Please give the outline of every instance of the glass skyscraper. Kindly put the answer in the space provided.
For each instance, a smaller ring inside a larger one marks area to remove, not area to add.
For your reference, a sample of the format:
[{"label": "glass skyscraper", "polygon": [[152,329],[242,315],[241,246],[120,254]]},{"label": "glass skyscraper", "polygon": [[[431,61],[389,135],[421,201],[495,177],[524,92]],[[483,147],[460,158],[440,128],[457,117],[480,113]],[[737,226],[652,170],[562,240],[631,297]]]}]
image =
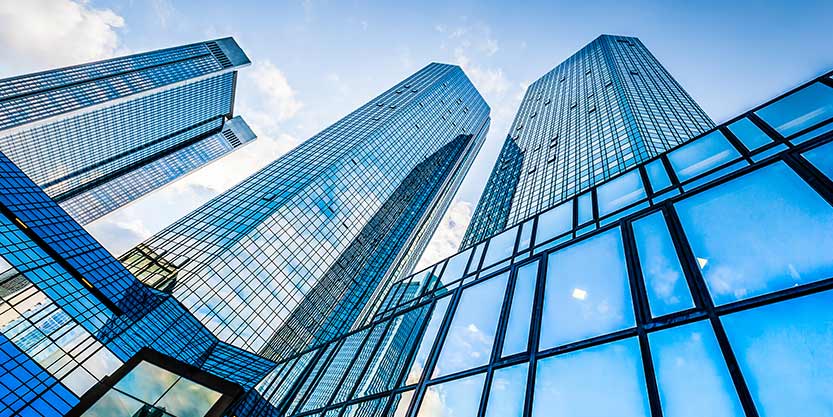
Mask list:
[{"label": "glass skyscraper", "polygon": [[464,248],[546,209],[673,147],[714,126],[711,120],[636,37],[602,35],[529,86],[461,245]]},{"label": "glass skyscraper", "polygon": [[[68,204],[69,211],[85,224],[177,177],[151,166],[164,158],[186,158],[190,155],[218,157],[226,152],[205,152],[206,148],[217,148],[208,138],[222,130],[225,122],[232,117],[237,70],[251,63],[233,39],[225,38],[0,80],[0,149],[56,201]],[[154,171],[153,186],[137,187],[134,181],[138,175],[146,177]],[[80,201],[91,204],[89,213],[77,205]],[[178,167],[195,169],[200,164],[186,163]],[[144,167],[145,173],[132,173]]]},{"label": "glass skyscraper", "polygon": [[244,181],[142,243],[121,258],[127,268],[143,282],[172,294],[217,336],[230,344],[271,357],[302,349],[348,331],[358,315],[379,286],[412,269],[484,139],[489,126],[489,107],[459,67],[433,63],[402,81]]}]

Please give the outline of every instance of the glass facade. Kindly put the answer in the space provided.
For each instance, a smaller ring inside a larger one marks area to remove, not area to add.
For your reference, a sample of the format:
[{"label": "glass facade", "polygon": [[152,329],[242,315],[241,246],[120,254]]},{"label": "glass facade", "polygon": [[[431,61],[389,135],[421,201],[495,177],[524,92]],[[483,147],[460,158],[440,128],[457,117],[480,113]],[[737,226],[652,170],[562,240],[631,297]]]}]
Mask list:
[{"label": "glass facade", "polygon": [[[638,39],[630,37],[602,35],[529,86],[460,247],[466,248],[533,215],[540,213],[673,147],[713,127],[714,123],[672,77]],[[599,210],[615,209],[600,201]],[[627,204],[624,199],[609,202]]]},{"label": "glass facade", "polygon": [[[84,224],[176,178],[159,168],[177,159],[222,155],[211,136],[220,132],[232,114],[237,70],[251,63],[233,39],[226,38],[0,80],[0,150],[58,202],[66,204],[68,211]],[[135,177],[149,177],[151,182],[141,187],[135,185]],[[196,169],[200,164],[178,163],[176,169]]]},{"label": "glass facade", "polygon": [[[310,356],[294,383],[295,389],[281,390],[262,386],[247,394],[246,406],[237,409],[242,415],[267,416],[373,415],[378,416],[695,416],[748,416],[833,415],[828,389],[833,377],[829,303],[833,302],[833,179],[827,154],[833,145],[832,118],[820,119],[784,137],[776,126],[757,116],[787,102],[800,109],[807,86],[833,92],[828,74],[594,186],[582,194],[394,284],[372,315],[347,336],[315,347],[278,365],[287,368]],[[335,381],[352,395],[331,395],[303,408],[303,400]],[[734,135],[740,120],[752,121],[742,132],[767,135],[752,146]],[[362,354],[368,343],[379,346],[373,362],[398,363],[393,368],[370,367]],[[387,380],[372,391],[350,388],[362,380]],[[346,378],[333,370],[358,368],[361,376]],[[349,359],[340,352],[364,339],[362,350],[353,349]],[[372,337],[372,331],[385,325],[390,336]],[[818,102],[818,93],[809,98],[811,108],[833,104]],[[581,204],[588,204],[586,220],[579,215]]]},{"label": "glass facade", "polygon": [[412,269],[484,139],[489,124],[489,107],[459,67],[431,63],[255,174],[126,253],[122,259],[127,268],[147,284],[171,293],[220,339],[268,357],[278,357],[330,339],[349,330],[380,285],[385,286]]}]

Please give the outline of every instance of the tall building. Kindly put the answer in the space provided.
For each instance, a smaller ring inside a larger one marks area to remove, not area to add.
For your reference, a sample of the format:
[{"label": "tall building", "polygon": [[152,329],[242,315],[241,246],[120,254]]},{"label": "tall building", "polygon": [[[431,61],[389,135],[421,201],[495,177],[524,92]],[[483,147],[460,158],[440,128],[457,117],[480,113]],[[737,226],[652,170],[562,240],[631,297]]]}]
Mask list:
[{"label": "tall building", "polygon": [[712,121],[637,38],[620,36],[602,35],[529,86],[461,245],[464,248],[586,190],[713,127]]},{"label": "tall building", "polygon": [[[55,200],[66,204],[67,210],[85,224],[179,176],[158,168],[177,159],[219,157],[225,153],[211,136],[221,132],[226,122],[232,118],[237,70],[251,63],[232,38],[224,38],[0,80],[0,149]],[[194,169],[201,164],[191,161],[177,164],[178,169]],[[151,181],[140,185],[134,182],[140,177]],[[92,204],[90,212],[78,204]]]},{"label": "tall building", "polygon": [[122,259],[129,270],[145,283],[171,293],[223,341],[273,358],[327,340],[348,330],[377,287],[412,269],[483,141],[489,125],[489,108],[459,67],[432,63],[399,83],[236,186],[202,206],[125,254]]}]

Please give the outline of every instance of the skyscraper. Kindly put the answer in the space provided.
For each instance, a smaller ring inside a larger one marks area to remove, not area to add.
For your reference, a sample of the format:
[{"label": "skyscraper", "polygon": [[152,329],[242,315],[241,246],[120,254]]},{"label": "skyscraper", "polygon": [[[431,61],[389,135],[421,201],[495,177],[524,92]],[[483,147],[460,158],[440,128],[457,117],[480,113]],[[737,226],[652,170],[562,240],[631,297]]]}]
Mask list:
[{"label": "skyscraper", "polygon": [[413,267],[484,139],[489,125],[489,108],[459,67],[433,63],[399,83],[258,172],[125,254],[122,259],[130,271],[149,285],[170,292],[223,341],[272,357],[298,350],[349,330],[356,316],[380,284]]},{"label": "skyscraper", "polygon": [[[204,152],[215,140],[206,139],[222,130],[225,122],[232,117],[237,70],[251,63],[233,39],[225,38],[0,80],[0,149],[52,197],[60,203],[67,202],[69,211],[85,224],[177,177],[147,166],[167,157],[168,162],[191,155],[219,157],[225,152]],[[153,172],[152,182],[136,188],[135,175],[146,177]],[[82,201],[95,207],[88,212],[77,204]],[[193,169],[201,164],[179,164],[180,169]],[[132,172],[145,167],[146,171],[140,175]]]},{"label": "skyscraper", "polygon": [[461,245],[464,248],[586,190],[595,184],[612,177],[713,127],[712,121],[637,38],[620,36],[602,35],[529,86]]}]

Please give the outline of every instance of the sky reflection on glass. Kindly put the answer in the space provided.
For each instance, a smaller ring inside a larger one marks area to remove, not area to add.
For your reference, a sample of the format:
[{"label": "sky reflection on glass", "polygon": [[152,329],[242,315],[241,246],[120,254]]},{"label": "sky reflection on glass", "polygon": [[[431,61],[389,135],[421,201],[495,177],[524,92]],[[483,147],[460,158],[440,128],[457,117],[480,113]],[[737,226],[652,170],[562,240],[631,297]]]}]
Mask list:
[{"label": "sky reflection on glass", "polygon": [[635,326],[628,278],[625,265],[620,229],[614,228],[551,254],[548,261],[540,342],[541,350]]},{"label": "sky reflection on glass", "polygon": [[641,200],[647,197],[643,186],[641,177],[638,170],[633,170],[629,172],[603,184],[597,188],[597,196],[599,216],[603,216]]},{"label": "sky reflection on glass", "polygon": [[568,416],[573,417],[594,417],[605,416],[628,417],[642,417],[651,415],[645,390],[645,381],[638,344],[636,338],[631,338],[543,359],[538,362],[534,392],[532,417]]},{"label": "sky reflection on glass", "polygon": [[833,290],[737,313],[722,318],[727,335],[760,415],[770,417],[819,416],[833,416],[833,308]]},{"label": "sky reflection on glass", "polygon": [[833,276],[833,208],[783,163],[779,162],[691,197],[675,204],[682,225],[715,303],[722,304]]},{"label": "sky reflection on glass", "polygon": [[427,388],[416,417],[472,417],[477,416],[485,379],[485,372],[471,376],[431,386]]},{"label": "sky reflection on glass", "polygon": [[104,395],[81,416],[86,417],[102,417],[125,416],[133,416],[142,407],[142,403],[119,392],[114,390],[110,390]]},{"label": "sky reflection on glass", "polygon": [[658,192],[672,185],[672,183],[661,159],[658,159],[645,165],[646,172],[648,176],[653,192]]},{"label": "sky reflection on glass", "polygon": [[538,267],[538,261],[519,267],[517,274],[514,291],[512,298],[502,349],[502,356],[507,356],[518,353],[527,351],[529,335],[529,329],[531,320]]},{"label": "sky reflection on glass", "polygon": [[489,266],[499,261],[509,258],[513,254],[518,227],[516,226],[497,235],[491,238],[484,257],[483,265],[484,267]]},{"label": "sky reflection on glass", "polygon": [[698,417],[702,416],[717,417],[744,416],[743,412],[725,362],[710,324],[706,320],[649,334],[649,340],[664,417]]},{"label": "sky reflection on glass", "polygon": [[388,417],[405,417],[411,401],[413,397],[414,391],[410,390],[395,395],[392,404],[388,413]]},{"label": "sky reflection on glass", "polygon": [[803,153],[803,156],[812,163],[815,167],[833,181],[833,142],[831,142]]},{"label": "sky reflection on glass", "polygon": [[833,117],[833,89],[819,83],[814,83],[755,112],[761,118],[782,135],[786,137]]},{"label": "sky reflection on glass", "polygon": [[444,284],[448,284],[462,277],[465,271],[468,262],[471,249],[469,249],[456,255],[449,259],[445,268],[442,274],[441,282]]},{"label": "sky reflection on glass", "polygon": [[681,182],[685,181],[709,170],[715,168],[741,156],[735,148],[731,146],[726,138],[718,129],[693,142],[669,153],[668,154],[668,159]]},{"label": "sky reflection on glass", "polygon": [[539,215],[538,220],[538,227],[535,240],[537,244],[541,243],[550,239],[558,236],[572,229],[573,205],[573,199],[562,204]]},{"label": "sky reflection on glass", "polygon": [[528,363],[521,364],[495,370],[492,379],[488,402],[485,413],[485,417],[511,417],[515,416],[520,417],[523,412],[527,378],[528,374]]},{"label": "sky reflection on glass", "polygon": [[221,396],[221,394],[184,378],[182,378],[158,401],[157,407],[163,408],[169,413],[177,417],[203,417],[211,407]]},{"label": "sky reflection on glass", "polygon": [[115,388],[128,393],[143,401],[153,404],[176,382],[179,376],[163,369],[150,363],[142,361],[135,367],[117,383],[115,384]]},{"label": "sky reflection on glass", "polygon": [[418,382],[424,369],[424,366],[436,338],[444,317],[451,297],[447,296],[437,301],[428,324],[424,332],[418,349],[415,355],[406,380],[406,384],[412,384]]},{"label": "sky reflection on glass", "polygon": [[751,151],[768,144],[772,143],[772,139],[757,126],[746,117],[727,126],[728,129],[742,142],[745,147]]},{"label": "sky reflection on glass", "polygon": [[592,196],[590,192],[587,192],[578,197],[577,201],[578,207],[578,224],[583,224],[593,219],[592,206]]}]

